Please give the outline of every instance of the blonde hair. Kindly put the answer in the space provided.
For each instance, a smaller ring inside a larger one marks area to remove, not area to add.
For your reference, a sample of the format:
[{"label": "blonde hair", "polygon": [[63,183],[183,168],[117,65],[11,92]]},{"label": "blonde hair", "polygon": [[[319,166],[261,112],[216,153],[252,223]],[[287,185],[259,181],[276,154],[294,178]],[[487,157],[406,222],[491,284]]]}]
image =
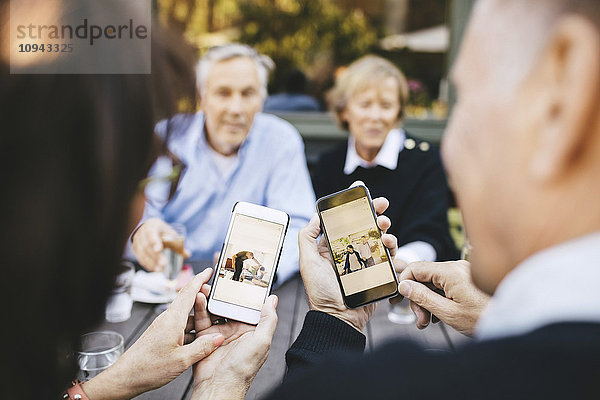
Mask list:
[{"label": "blonde hair", "polygon": [[341,129],[349,130],[348,123],[342,119],[341,115],[345,109],[350,98],[359,91],[371,86],[374,83],[381,86],[386,78],[394,78],[398,84],[398,97],[400,108],[398,119],[399,121],[403,116],[405,107],[408,101],[409,91],[407,80],[403,73],[393,64],[389,61],[378,56],[371,55],[367,55],[355,61],[346,68],[337,78],[334,87],[330,89],[326,96],[329,109],[333,112],[337,122]]}]

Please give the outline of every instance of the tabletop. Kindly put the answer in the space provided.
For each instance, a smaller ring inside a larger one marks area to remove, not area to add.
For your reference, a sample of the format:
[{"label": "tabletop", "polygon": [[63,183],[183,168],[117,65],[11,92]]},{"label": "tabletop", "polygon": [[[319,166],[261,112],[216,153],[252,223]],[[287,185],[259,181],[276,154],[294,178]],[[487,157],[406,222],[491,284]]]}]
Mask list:
[{"label": "tabletop", "polygon": [[[245,398],[249,400],[262,398],[280,383],[285,373],[285,353],[299,334],[306,314],[309,308],[301,277],[297,275],[273,291],[279,298],[277,310],[278,316],[278,323],[268,358],[253,382]],[[367,353],[393,339],[402,338],[414,340],[427,349],[451,350],[470,339],[442,323],[430,325],[426,330],[418,330],[414,324],[397,324],[390,322],[387,316],[390,306],[387,301],[381,301],[365,330],[367,341]],[[165,309],[165,305],[134,303],[130,320],[119,323],[102,322],[96,329],[117,331],[124,336],[126,349],[133,344],[156,317]],[[136,399],[145,399],[182,400],[189,399],[191,395],[192,374],[190,369],[173,381],[162,388],[139,395]],[[195,272],[199,272],[211,264],[201,262],[191,262]]]}]

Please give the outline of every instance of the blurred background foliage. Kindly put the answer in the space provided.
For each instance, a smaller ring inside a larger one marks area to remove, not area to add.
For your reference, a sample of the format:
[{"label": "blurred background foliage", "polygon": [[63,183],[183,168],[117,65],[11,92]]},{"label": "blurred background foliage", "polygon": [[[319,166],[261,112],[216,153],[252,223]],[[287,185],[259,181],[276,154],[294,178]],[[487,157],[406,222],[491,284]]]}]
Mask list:
[{"label": "blurred background foliage", "polygon": [[406,48],[387,48],[381,44],[384,39],[392,36],[447,24],[449,0],[172,0],[154,0],[156,10],[163,23],[183,33],[185,37],[198,51],[198,56],[209,47],[233,41],[247,43],[273,58],[278,67],[270,79],[269,92],[274,93],[282,91],[285,75],[290,69],[297,68],[305,72],[309,80],[308,93],[323,101],[323,94],[331,85],[337,69],[366,54],[373,53],[388,58],[402,69],[410,80],[416,83],[410,86],[418,89],[412,96],[414,100],[410,111],[428,116],[428,111],[437,107],[436,98],[445,101],[446,94],[443,89],[447,68],[447,55],[445,51],[422,51]]}]

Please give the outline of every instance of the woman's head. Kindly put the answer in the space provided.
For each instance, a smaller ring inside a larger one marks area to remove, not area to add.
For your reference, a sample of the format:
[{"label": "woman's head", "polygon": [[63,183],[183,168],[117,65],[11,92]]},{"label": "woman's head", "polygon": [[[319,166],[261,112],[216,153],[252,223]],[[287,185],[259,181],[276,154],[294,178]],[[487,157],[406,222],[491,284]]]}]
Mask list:
[{"label": "woman's head", "polygon": [[[1,398],[50,398],[74,376],[74,361],[64,357],[76,345],[79,335],[99,322],[116,275],[124,245],[130,232],[132,203],[138,192],[138,182],[144,177],[153,161],[152,140],[155,121],[174,112],[178,90],[186,85],[190,95],[194,94],[192,59],[187,60],[153,26],[152,33],[152,75],[10,75],[7,59],[0,58],[0,108],[3,116],[0,152],[0,165],[6,173],[0,198],[0,239],[3,244],[0,298],[7,307],[3,314],[2,342],[9,347],[4,352],[0,394]],[[32,362],[45,373],[37,376],[35,385],[30,384]],[[112,63],[126,62],[130,55],[115,52]]]},{"label": "woman's head", "polygon": [[390,130],[394,128],[403,116],[403,111],[408,100],[408,86],[405,78],[401,71],[390,62],[380,57],[370,55],[361,58],[353,63],[339,75],[334,86],[328,94],[327,98],[330,110],[334,112],[337,121],[341,128],[350,131],[357,143],[357,149],[361,146],[376,154],[383,144]]}]

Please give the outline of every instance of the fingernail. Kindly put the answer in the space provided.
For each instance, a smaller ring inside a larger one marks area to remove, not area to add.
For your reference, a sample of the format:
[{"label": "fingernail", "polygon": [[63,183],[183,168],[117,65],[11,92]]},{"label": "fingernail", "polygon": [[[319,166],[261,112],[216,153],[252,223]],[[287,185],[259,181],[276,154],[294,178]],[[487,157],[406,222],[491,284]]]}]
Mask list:
[{"label": "fingernail", "polygon": [[214,346],[219,346],[224,342],[225,338],[222,334],[215,334],[213,335],[213,339],[212,341]]},{"label": "fingernail", "polygon": [[401,281],[398,287],[398,290],[403,296],[411,298],[410,297],[410,295],[412,291],[412,285],[406,281]]}]

